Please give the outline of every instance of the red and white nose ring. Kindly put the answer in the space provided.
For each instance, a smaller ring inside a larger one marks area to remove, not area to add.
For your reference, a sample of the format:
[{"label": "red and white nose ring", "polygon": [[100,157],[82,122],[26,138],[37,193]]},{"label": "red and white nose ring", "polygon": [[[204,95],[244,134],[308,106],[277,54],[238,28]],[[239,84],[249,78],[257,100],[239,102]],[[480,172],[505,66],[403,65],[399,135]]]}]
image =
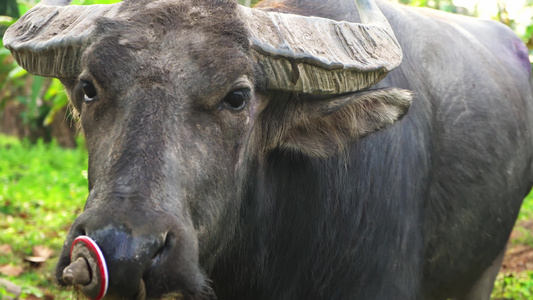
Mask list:
[{"label": "red and white nose ring", "polygon": [[107,267],[105,259],[100,249],[93,239],[87,236],[78,236],[72,243],[70,254],[71,264],[64,269],[62,278],[68,285],[75,285],[89,298],[95,300],[100,300],[105,296],[109,283],[109,279]]}]

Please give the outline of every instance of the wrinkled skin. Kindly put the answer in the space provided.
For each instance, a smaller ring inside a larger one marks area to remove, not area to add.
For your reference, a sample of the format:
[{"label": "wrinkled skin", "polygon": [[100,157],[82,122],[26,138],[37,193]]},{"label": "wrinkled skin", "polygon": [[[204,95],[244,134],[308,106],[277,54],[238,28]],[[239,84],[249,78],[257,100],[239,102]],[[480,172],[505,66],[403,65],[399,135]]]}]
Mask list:
[{"label": "wrinkled skin", "polygon": [[[111,33],[92,46],[85,54],[83,61],[85,69],[77,81],[64,80],[75,108],[81,115],[81,125],[87,140],[89,155],[89,183],[90,193],[84,212],[75,223],[73,232],[88,234],[100,243],[110,234],[102,226],[134,236],[115,242],[127,249],[115,254],[117,260],[134,252],[152,259],[150,272],[145,273],[149,296],[155,288],[158,294],[171,278],[178,287],[191,295],[197,296],[203,293],[205,282],[198,265],[198,242],[214,248],[223,247],[233,229],[223,218],[223,209],[236,210],[239,189],[236,185],[246,153],[247,142],[259,104],[254,81],[253,66],[242,37],[243,32],[236,32],[223,39],[213,37],[214,33],[199,26],[171,29],[164,22],[176,22],[175,17],[182,7],[169,5],[167,21],[161,15],[162,7],[154,8],[153,14],[161,18],[153,28],[144,29],[145,23],[126,29],[121,37]],[[246,103],[242,109],[232,109],[223,98],[235,90],[243,91]],[[98,96],[92,101],[85,101],[81,81],[93,82]],[[124,271],[119,275],[110,274],[111,278],[134,274],[138,282],[132,283],[131,292],[135,292],[143,269]],[[102,245],[104,253],[114,252],[115,244],[110,246]],[[205,240],[208,233],[215,238],[212,246]],[[169,269],[170,261],[179,267]],[[72,232],[66,244],[73,238]],[[113,281],[109,291],[113,292]],[[167,282],[160,283],[164,277]]]},{"label": "wrinkled skin", "polygon": [[[159,297],[176,291],[192,299],[217,296],[221,299],[436,299],[464,295],[503,249],[521,203],[531,184],[531,98],[527,71],[513,55],[505,68],[500,65],[489,71],[473,58],[485,83],[495,79],[491,73],[505,69],[512,75],[493,85],[480,88],[448,84],[451,79],[434,73],[441,58],[429,58],[422,74],[415,54],[430,52],[413,46],[402,21],[391,17],[398,8],[382,5],[406,52],[404,65],[380,84],[380,88],[401,87],[415,91],[415,99],[408,115],[397,124],[358,141],[343,138],[344,106],[334,111],[323,110],[329,100],[375,98],[378,105],[353,106],[378,113],[360,118],[377,121],[364,134],[386,127],[381,120],[388,116],[395,120],[407,112],[405,105],[381,105],[385,98],[396,99],[394,90],[329,97],[291,94],[265,90],[263,76],[250,51],[244,30],[232,13],[233,5],[219,5],[227,1],[187,1],[152,4],[131,3],[131,12],[126,8],[121,20],[99,20],[102,37],[84,53],[80,78],[62,78],[74,107],[79,113],[89,152],[89,196],[83,214],[74,222],[56,271],[60,283],[62,270],[70,263],[67,252],[76,235],[90,235],[104,251],[110,274],[109,298],[136,298],[142,277],[148,297]],[[353,19],[356,11],[348,1],[341,2],[346,15],[319,7],[304,14]],[[304,13],[295,0],[284,5],[276,4],[274,9]],[[84,82],[94,85],[97,96],[88,98]],[[454,107],[463,97],[473,104],[466,109]],[[323,111],[329,121],[319,121],[316,111]],[[514,80],[515,90],[502,89]]]}]

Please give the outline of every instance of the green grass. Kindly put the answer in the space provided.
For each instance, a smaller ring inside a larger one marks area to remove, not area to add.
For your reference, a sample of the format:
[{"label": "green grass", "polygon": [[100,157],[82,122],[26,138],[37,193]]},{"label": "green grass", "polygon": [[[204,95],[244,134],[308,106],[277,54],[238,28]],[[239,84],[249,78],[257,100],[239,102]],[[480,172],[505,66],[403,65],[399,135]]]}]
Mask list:
[{"label": "green grass", "polygon": [[52,273],[55,259],[51,259],[38,269],[31,266],[22,259],[32,255],[33,246],[44,246],[54,250],[54,258],[59,254],[67,231],[70,225],[81,211],[88,193],[86,176],[87,164],[87,154],[83,146],[73,150],[68,150],[58,147],[55,143],[47,144],[40,142],[32,145],[28,142],[20,142],[16,139],[0,135],[0,245],[6,244],[12,246],[12,252],[0,255],[0,266],[8,264],[19,267],[24,267],[24,272],[18,276],[10,276],[6,278],[23,288],[23,296],[32,294],[40,298],[45,292],[60,298],[62,293],[52,288]]},{"label": "green grass", "polygon": [[3,233],[0,237],[0,244],[11,244],[14,251],[30,252],[32,246],[47,245],[57,248],[61,246],[64,237],[57,234],[67,229],[68,225],[81,211],[87,196],[87,180],[85,175],[87,168],[87,154],[83,147],[73,150],[62,149],[54,143],[47,145],[40,142],[34,145],[24,142],[20,143],[8,138],[2,137],[0,141],[0,212],[8,217],[0,219],[0,227]]},{"label": "green grass", "polygon": [[[533,270],[517,273],[501,273],[498,275],[492,295],[492,299],[519,300],[528,300],[533,299]],[[512,240],[509,246],[510,247],[522,245],[533,247],[533,235],[530,229],[522,227],[521,223],[526,221],[533,220],[533,191],[525,198],[518,217],[517,224],[514,229],[520,233],[520,234]]]},{"label": "green grass", "polygon": [[[86,172],[87,168],[87,154],[83,145],[77,149],[71,150],[62,149],[54,143],[50,144],[21,142],[16,139],[0,135],[0,245],[11,244],[13,251],[7,254],[0,253],[0,266],[8,264],[25,268],[20,276],[0,276],[22,287],[23,291],[22,299],[27,299],[32,295],[40,299],[48,295],[56,299],[69,299],[77,297],[70,291],[60,290],[53,285],[52,273],[63,242],[70,225],[83,208],[87,194]],[[533,299],[533,271],[513,274],[499,274],[493,294],[493,299]],[[32,255],[33,246],[46,246],[54,251],[54,256],[41,267],[36,268],[29,265],[23,258]],[[533,220],[533,193],[526,198],[519,216],[519,221]],[[513,243],[533,246],[533,235],[525,228],[520,238]],[[5,292],[0,286],[0,300]]]},{"label": "green grass", "polygon": [[527,272],[503,274],[503,273],[498,274],[498,275],[492,295],[492,299],[519,300],[529,300],[533,298],[533,271],[525,271]]},{"label": "green grass", "polygon": [[518,221],[520,221],[533,220],[533,190],[525,199],[518,217]]}]

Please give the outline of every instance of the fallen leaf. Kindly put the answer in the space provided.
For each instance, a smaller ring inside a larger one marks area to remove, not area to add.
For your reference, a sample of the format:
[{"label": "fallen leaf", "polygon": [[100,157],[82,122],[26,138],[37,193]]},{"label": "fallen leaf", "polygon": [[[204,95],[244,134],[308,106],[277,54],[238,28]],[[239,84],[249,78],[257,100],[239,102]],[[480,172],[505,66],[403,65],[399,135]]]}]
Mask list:
[{"label": "fallen leaf", "polygon": [[8,244],[3,244],[1,245],[0,246],[0,255],[7,255],[12,253],[12,246]]},{"label": "fallen leaf", "polygon": [[34,257],[39,257],[45,259],[45,260],[49,258],[54,254],[53,250],[45,246],[42,246],[38,245],[40,246],[35,246],[32,248],[32,252]]},{"label": "fallen leaf", "polygon": [[55,299],[54,295],[47,293],[44,295],[44,299],[47,300],[53,300]]},{"label": "fallen leaf", "polygon": [[8,276],[19,276],[24,270],[24,268],[19,266],[16,266],[8,264],[9,265],[6,265],[0,266],[0,273],[1,273]]},{"label": "fallen leaf", "polygon": [[[0,278],[0,289],[4,289],[7,293],[8,295],[15,296],[11,298],[17,299],[21,293],[21,287],[5,279]],[[8,297],[7,297],[7,299],[12,299]],[[4,294],[0,295],[1,296]]]},{"label": "fallen leaf", "polygon": [[24,298],[27,300],[40,300],[43,299],[36,296],[33,294],[29,294]]},{"label": "fallen leaf", "polygon": [[30,256],[26,257],[25,256],[24,260],[29,262],[38,264],[43,263],[46,261],[46,258],[42,257]]}]

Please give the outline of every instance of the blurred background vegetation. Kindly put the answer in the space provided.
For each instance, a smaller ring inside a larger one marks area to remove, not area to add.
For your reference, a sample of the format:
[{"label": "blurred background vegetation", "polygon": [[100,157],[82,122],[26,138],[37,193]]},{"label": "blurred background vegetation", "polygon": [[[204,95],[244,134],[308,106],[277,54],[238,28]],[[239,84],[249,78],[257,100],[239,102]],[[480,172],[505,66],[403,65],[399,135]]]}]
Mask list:
[{"label": "blurred background vegetation", "polygon": [[[61,291],[53,287],[51,274],[61,248],[63,239],[71,223],[81,211],[87,195],[87,155],[82,138],[76,136],[75,118],[70,114],[67,105],[68,100],[59,81],[55,79],[32,76],[16,64],[8,50],[0,42],[0,299],[8,299],[13,287],[18,288],[22,299],[70,299],[74,297],[72,291]],[[531,232],[533,225],[533,194],[526,199],[510,243],[508,252],[493,295],[493,299],[533,299],[533,236]],[[407,5],[432,8],[454,13],[497,20],[512,28],[533,53],[533,0],[391,0]],[[10,25],[39,1],[35,0],[0,0],[0,38]],[[118,2],[118,0],[74,0],[72,4],[106,4]],[[253,0],[238,0],[243,5],[252,6],[259,1]],[[8,289],[6,282],[13,284]]]}]

